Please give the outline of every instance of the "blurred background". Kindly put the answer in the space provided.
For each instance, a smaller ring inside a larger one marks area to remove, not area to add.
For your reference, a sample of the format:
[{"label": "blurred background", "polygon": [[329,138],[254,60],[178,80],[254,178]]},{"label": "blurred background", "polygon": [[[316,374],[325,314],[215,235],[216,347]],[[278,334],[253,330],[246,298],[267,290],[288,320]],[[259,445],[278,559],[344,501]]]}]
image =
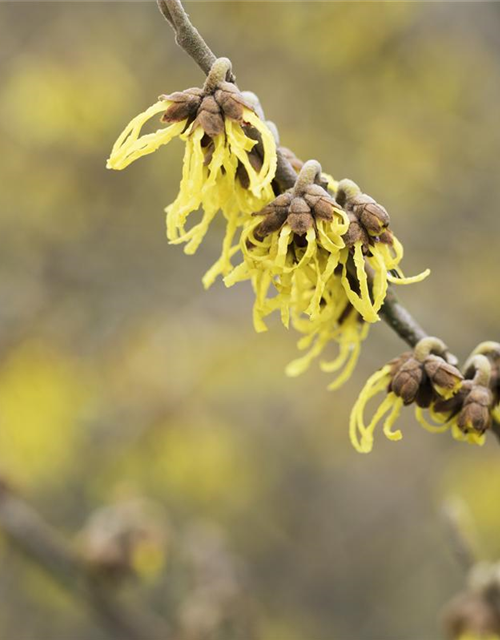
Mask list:
[{"label": "blurred background", "polygon": [[[296,354],[296,336],[274,320],[268,334],[255,335],[251,321],[252,292],[245,284],[226,291],[221,282],[205,293],[199,279],[216,258],[224,229],[216,224],[194,258],[166,243],[163,209],[175,196],[180,175],[181,143],[176,142],[119,173],[104,169],[110,148],[125,124],[162,94],[202,84],[203,74],[177,46],[154,3],[0,3],[0,236],[0,474],[80,548],[97,509],[154,510],[152,531],[137,556],[138,577],[121,587],[129,597],[166,616],[185,638],[226,640],[431,640],[440,638],[439,611],[464,582],[439,515],[443,501],[458,495],[472,512],[483,558],[500,558],[500,449],[492,436],[482,450],[422,431],[409,409],[400,420],[405,439],[393,444],[380,435],[370,456],[357,455],[348,442],[348,412],[368,375],[405,348],[383,323],[372,328],[355,374],[341,392],[327,393],[328,376],[314,367],[298,379],[286,379],[282,369]],[[390,210],[393,230],[407,247],[403,267],[409,275],[430,266],[433,275],[424,283],[400,290],[401,298],[429,332],[441,336],[462,360],[479,341],[499,338],[499,314],[500,88],[500,5],[493,3],[418,3],[203,2],[187,4],[192,20],[218,55],[231,57],[241,88],[257,92],[268,117],[279,125],[282,142],[304,160],[315,156],[335,178],[350,177]],[[95,621],[42,573],[10,548],[0,534],[0,637],[24,640],[105,639]]]}]

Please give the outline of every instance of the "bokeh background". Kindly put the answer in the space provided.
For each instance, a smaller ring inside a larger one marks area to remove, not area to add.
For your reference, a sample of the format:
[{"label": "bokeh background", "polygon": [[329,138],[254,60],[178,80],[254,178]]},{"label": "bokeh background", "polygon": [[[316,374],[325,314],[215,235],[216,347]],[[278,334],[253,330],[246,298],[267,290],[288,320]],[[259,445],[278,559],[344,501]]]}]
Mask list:
[{"label": "bokeh background", "polygon": [[[145,563],[141,578],[121,588],[165,616],[189,638],[259,640],[431,640],[440,638],[439,610],[464,583],[440,515],[443,503],[454,495],[464,501],[473,516],[481,558],[500,557],[500,449],[492,436],[482,450],[422,431],[408,410],[401,419],[404,440],[391,444],[380,435],[370,456],[358,455],[347,441],[348,413],[368,374],[405,348],[383,323],[372,328],[354,376],[341,392],[327,393],[328,376],[313,368],[299,379],[286,379],[282,369],[296,354],[296,336],[274,321],[267,335],[255,335],[251,322],[252,291],[244,285],[228,290],[220,283],[205,293],[199,279],[217,257],[224,227],[215,224],[196,256],[188,257],[165,240],[163,207],[174,199],[180,174],[181,144],[176,142],[121,172],[107,172],[104,164],[115,138],[129,120],[163,93],[202,84],[203,75],[173,40],[154,3],[0,3],[0,472],[53,524],[77,543],[90,515],[102,506],[147,499],[161,512],[162,551]],[[400,291],[402,299],[430,332],[442,337],[462,359],[483,339],[499,339],[500,131],[500,5],[493,3],[423,3],[204,2],[187,4],[191,17],[217,54],[231,57],[241,88],[257,92],[268,116],[279,125],[282,141],[304,160],[315,156],[335,178],[351,177],[389,209],[394,230],[406,247],[404,268],[409,275],[430,266],[433,276],[423,283]],[[20,640],[106,638],[90,616],[6,543],[0,536],[0,636]]]}]

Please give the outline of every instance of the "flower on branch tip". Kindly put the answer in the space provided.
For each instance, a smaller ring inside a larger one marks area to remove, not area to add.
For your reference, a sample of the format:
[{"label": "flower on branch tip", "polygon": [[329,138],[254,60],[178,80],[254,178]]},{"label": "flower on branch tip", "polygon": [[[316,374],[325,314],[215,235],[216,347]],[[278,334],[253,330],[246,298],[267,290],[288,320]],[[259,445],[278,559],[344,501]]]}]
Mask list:
[{"label": "flower on branch tip", "polygon": [[350,227],[344,236],[345,248],[341,253],[342,275],[342,282],[349,300],[367,322],[375,322],[379,320],[379,312],[385,299],[388,283],[399,284],[410,284],[421,281],[430,274],[428,269],[416,276],[405,278],[399,266],[403,253],[403,247],[389,228],[390,219],[386,209],[369,196],[361,192],[360,188],[351,180],[345,179],[339,182],[336,189],[336,201],[347,212]]},{"label": "flower on branch tip", "polygon": [[[387,438],[394,441],[402,438],[401,430],[393,431],[393,427],[403,407],[415,403],[417,407],[417,418],[421,417],[422,408],[427,408],[448,402],[454,402],[462,391],[465,376],[450,362],[451,358],[443,341],[430,337],[422,339],[411,352],[406,352],[386,365],[370,377],[360,394],[352,410],[350,420],[350,439],[356,450],[363,453],[369,453],[373,446],[373,436],[375,428],[383,420],[383,431]],[[435,432],[443,431],[452,427],[453,436],[460,440],[465,432],[458,426],[460,437],[451,424],[447,424],[448,415],[438,426],[429,425],[419,420],[426,429]],[[365,419],[365,409],[370,400],[381,393],[386,395],[367,425]],[[472,443],[479,439],[469,438]]]},{"label": "flower on branch tip", "polygon": [[[271,184],[275,176],[277,160],[276,143],[270,130],[234,84],[225,80],[232,67],[227,58],[220,58],[214,63],[203,88],[193,88],[160,97],[158,102],[132,120],[117,139],[107,163],[109,169],[122,170],[136,160],[155,151],[176,137],[180,137],[185,143],[182,177],[178,197],[167,208],[167,236],[172,243],[186,243],[185,252],[193,255],[203,239],[211,222],[219,211],[225,216],[227,225],[221,258],[212,269],[207,279],[208,284],[220,273],[228,273],[231,268],[231,245],[237,229],[252,212],[261,208],[274,197]],[[151,118],[161,113],[165,127],[151,133],[142,134],[142,128]],[[188,216],[200,209],[204,210],[201,220],[190,228],[186,228]]]},{"label": "flower on branch tip", "polygon": [[301,169],[294,188],[280,195],[265,207],[256,213],[243,229],[240,244],[243,260],[225,279],[226,286],[231,286],[239,281],[251,280],[256,296],[254,307],[254,325],[257,331],[266,331],[264,318],[275,310],[280,310],[283,323],[289,325],[290,311],[292,304],[296,313],[304,313],[313,321],[318,318],[323,306],[330,304],[323,294],[339,263],[340,252],[344,245],[342,238],[348,227],[347,216],[327,191],[316,182],[321,176],[321,168],[316,161],[307,161]]}]

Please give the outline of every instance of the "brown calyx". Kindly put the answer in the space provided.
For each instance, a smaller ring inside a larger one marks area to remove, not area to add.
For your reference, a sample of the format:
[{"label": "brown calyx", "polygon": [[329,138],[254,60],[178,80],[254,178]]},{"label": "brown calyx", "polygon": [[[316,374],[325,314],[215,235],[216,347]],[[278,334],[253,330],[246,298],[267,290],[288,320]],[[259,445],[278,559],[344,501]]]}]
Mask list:
[{"label": "brown calyx", "polygon": [[320,186],[316,184],[308,184],[300,195],[294,195],[293,191],[288,191],[278,197],[260,211],[252,215],[264,216],[264,219],[257,228],[255,233],[261,238],[279,230],[287,222],[294,234],[302,238],[315,223],[316,219],[331,221],[335,210],[338,206],[333,198]]},{"label": "brown calyx", "polygon": [[260,211],[253,214],[255,216],[263,216],[263,219],[254,232],[257,237],[263,238],[270,234],[279,230],[285,223],[288,215],[289,207],[293,198],[292,193],[289,191],[280,195]]},{"label": "brown calyx", "polygon": [[442,357],[433,354],[429,354],[424,361],[424,368],[433,386],[450,391],[455,391],[463,380],[463,376],[457,368],[445,361]]},{"label": "brown calyx", "polygon": [[483,433],[491,427],[491,417],[490,412],[493,402],[493,395],[490,389],[481,385],[474,385],[464,401],[458,420],[458,425],[460,429],[466,433],[472,430]]},{"label": "brown calyx", "polygon": [[194,119],[201,104],[204,95],[202,89],[195,88],[189,88],[181,92],[175,92],[172,94],[159,96],[161,100],[173,102],[161,117],[161,121],[166,123],[177,122],[187,119]]},{"label": "brown calyx", "polygon": [[397,369],[394,374],[390,384],[390,390],[394,392],[398,397],[402,398],[405,405],[411,404],[415,401],[424,378],[424,372],[422,364],[411,354]]},{"label": "brown calyx", "polygon": [[208,136],[213,137],[224,131],[224,119],[228,118],[241,122],[245,108],[252,109],[234,84],[223,81],[212,91],[207,92],[199,88],[191,88],[181,92],[160,96],[160,99],[172,102],[161,118],[162,122],[177,122],[187,119],[189,124],[194,121],[201,126]]},{"label": "brown calyx", "polygon": [[329,221],[333,220],[334,211],[339,208],[334,198],[327,193],[324,188],[316,184],[311,184],[306,187],[302,197],[311,209],[315,217]]},{"label": "brown calyx", "polygon": [[295,234],[299,236],[304,236],[313,225],[314,221],[311,209],[303,197],[294,197],[291,202],[288,211],[287,222]]},{"label": "brown calyx", "polygon": [[356,243],[362,242],[361,243],[365,252],[367,252],[370,244],[370,237],[353,212],[349,212],[347,213],[349,220],[349,227],[346,233],[342,237],[347,248],[351,248],[354,247]]}]

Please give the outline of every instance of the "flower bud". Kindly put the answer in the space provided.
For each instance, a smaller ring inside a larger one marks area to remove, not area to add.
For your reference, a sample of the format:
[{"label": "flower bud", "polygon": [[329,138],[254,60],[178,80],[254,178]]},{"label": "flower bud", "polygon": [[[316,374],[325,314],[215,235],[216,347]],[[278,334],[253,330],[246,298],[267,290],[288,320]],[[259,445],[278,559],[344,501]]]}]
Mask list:
[{"label": "flower bud", "polygon": [[294,233],[299,236],[304,236],[314,223],[310,208],[302,197],[295,197],[291,202],[287,221]]},{"label": "flower bud", "polygon": [[246,101],[234,84],[227,82],[221,82],[214,94],[215,100],[220,107],[225,116],[234,120],[241,121],[243,114],[243,109],[246,108],[251,109],[251,107]]},{"label": "flower bud", "polygon": [[445,361],[442,357],[431,354],[426,357],[424,361],[424,369],[432,384],[437,393],[446,399],[454,395],[460,387],[463,380],[463,376],[457,368]]},{"label": "flower bud", "polygon": [[181,92],[174,92],[173,94],[160,96],[161,100],[169,101],[172,103],[163,115],[161,119],[162,122],[176,122],[195,117],[203,97],[203,90],[196,88],[191,88]]},{"label": "flower bud", "polygon": [[332,220],[334,211],[337,207],[335,200],[320,186],[316,184],[311,184],[307,186],[304,195],[304,199],[312,210],[315,216],[330,221]]},{"label": "flower bud", "polygon": [[402,398],[405,405],[409,405],[415,401],[424,375],[422,364],[412,356],[404,362],[396,372],[391,382],[390,388],[397,396]]},{"label": "flower bud", "polygon": [[289,206],[292,201],[292,194],[289,192],[285,192],[277,197],[276,199],[267,205],[260,211],[253,214],[255,216],[264,216],[263,220],[255,231],[256,235],[263,238],[270,234],[279,230],[285,224],[289,210]]},{"label": "flower bud", "polygon": [[223,132],[224,130],[224,120],[219,106],[213,96],[205,96],[202,101],[198,111],[197,121],[208,136],[213,137]]},{"label": "flower bud", "polygon": [[357,243],[360,242],[362,243],[363,247],[368,247],[369,243],[369,238],[367,233],[363,226],[360,223],[353,213],[348,213],[348,217],[350,222],[347,232],[343,235],[343,239],[346,247],[351,248]]},{"label": "flower bud", "polygon": [[458,418],[458,425],[462,431],[466,432],[473,430],[482,433],[491,427],[491,422],[490,409],[493,403],[493,397],[491,391],[486,387],[479,385],[475,385],[465,399],[462,409]]},{"label": "flower bud", "polygon": [[388,227],[390,220],[389,216],[385,208],[377,203],[375,200],[366,194],[359,194],[351,200],[348,200],[347,207],[353,211],[360,221],[363,226],[370,235],[377,236],[381,234]]}]

